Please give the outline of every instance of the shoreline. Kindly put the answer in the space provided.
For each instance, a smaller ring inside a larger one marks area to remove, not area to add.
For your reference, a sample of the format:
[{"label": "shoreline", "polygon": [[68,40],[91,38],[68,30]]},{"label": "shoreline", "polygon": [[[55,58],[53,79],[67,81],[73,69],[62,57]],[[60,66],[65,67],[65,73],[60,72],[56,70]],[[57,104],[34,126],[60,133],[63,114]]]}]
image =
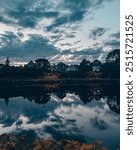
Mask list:
[{"label": "shoreline", "polygon": [[120,79],[107,79],[109,78],[105,79],[107,78],[103,79],[99,78],[97,79],[62,79],[52,80],[36,79],[0,79],[0,87],[5,87],[5,86],[7,87],[16,86],[14,87],[19,86],[34,86],[38,85],[51,84],[93,84],[91,83],[96,84],[120,84]]}]

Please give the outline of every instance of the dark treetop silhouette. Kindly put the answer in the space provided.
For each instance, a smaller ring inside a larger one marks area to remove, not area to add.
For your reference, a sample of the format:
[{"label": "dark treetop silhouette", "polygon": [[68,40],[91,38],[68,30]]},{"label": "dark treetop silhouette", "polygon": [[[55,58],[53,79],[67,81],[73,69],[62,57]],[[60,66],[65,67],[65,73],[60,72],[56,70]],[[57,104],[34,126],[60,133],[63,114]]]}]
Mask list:
[{"label": "dark treetop silhouette", "polygon": [[80,64],[74,65],[68,65],[62,62],[60,62],[57,64],[52,64],[46,59],[38,59],[33,62],[32,60],[27,64],[22,67],[20,67],[10,66],[10,61],[8,57],[5,64],[6,65],[0,64],[0,80],[7,79],[30,79],[28,78],[35,79],[51,80],[68,79],[94,79],[98,78],[100,79],[102,78],[119,79],[120,75],[120,51],[121,50],[117,49],[109,53],[108,53],[108,54],[104,63],[102,63],[98,60],[94,60],[93,62],[88,61],[90,60],[83,59]]}]

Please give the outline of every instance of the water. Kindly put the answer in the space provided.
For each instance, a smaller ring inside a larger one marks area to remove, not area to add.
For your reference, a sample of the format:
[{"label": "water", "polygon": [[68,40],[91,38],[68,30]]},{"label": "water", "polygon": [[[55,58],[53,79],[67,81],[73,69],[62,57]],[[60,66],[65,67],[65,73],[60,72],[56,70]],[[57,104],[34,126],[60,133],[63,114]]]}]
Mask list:
[{"label": "water", "polygon": [[120,140],[120,136],[119,111],[120,98],[119,93],[119,85],[115,85],[105,84],[107,85],[99,84],[94,84],[90,85],[52,85],[31,87],[19,88],[1,89],[0,98],[0,134],[5,133],[19,133],[28,132],[33,139],[35,135],[41,138],[48,138],[50,137],[56,140],[61,139],[65,139],[76,140],[87,143],[91,143],[92,141],[99,140],[104,142],[104,146],[108,147],[111,150],[116,150],[117,147],[119,147]]}]

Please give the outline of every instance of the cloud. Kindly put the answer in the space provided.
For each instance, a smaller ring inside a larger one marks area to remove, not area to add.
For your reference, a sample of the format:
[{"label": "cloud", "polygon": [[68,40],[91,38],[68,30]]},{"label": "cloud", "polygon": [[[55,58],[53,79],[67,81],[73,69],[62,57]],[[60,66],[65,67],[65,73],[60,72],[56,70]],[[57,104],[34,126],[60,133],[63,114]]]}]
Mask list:
[{"label": "cloud", "polygon": [[107,130],[109,126],[108,125],[105,121],[100,119],[101,118],[96,117],[95,118],[91,118],[90,121],[91,121],[91,125],[95,128],[101,130]]},{"label": "cloud", "polygon": [[[23,58],[24,60],[42,57],[48,57],[57,62],[61,60],[68,62],[80,62],[83,58],[94,59],[100,58],[105,55],[106,51],[108,52],[111,49],[119,46],[119,32],[115,33],[108,35],[107,31],[109,27],[108,28],[98,27],[92,29],[95,24],[96,27],[96,23],[94,24],[94,16],[99,9],[109,4],[108,2],[113,0],[57,0],[59,1],[51,0],[47,1],[43,0],[0,0],[0,27],[4,31],[1,31],[0,40],[0,54],[1,58],[8,56],[17,58]],[[110,39],[102,39],[101,37],[105,34],[106,38],[109,36]],[[4,32],[6,31],[13,31],[11,32]],[[108,48],[109,50],[103,50]],[[97,43],[95,46],[95,42]],[[87,32],[92,31],[89,33]]]},{"label": "cloud", "polygon": [[91,10],[92,14],[96,9],[100,8],[105,1],[112,1],[110,0],[83,0],[85,1],[79,0],[63,0],[62,2],[61,0],[60,6],[59,6],[61,10],[66,10],[65,13],[63,13],[58,17],[54,20],[50,26],[46,27],[47,31],[52,31],[53,29],[66,24],[70,24],[74,23],[73,24],[83,20],[86,15],[87,12]]},{"label": "cloud", "polygon": [[120,32],[117,32],[112,34],[109,36],[116,39],[120,39]]},{"label": "cloud", "polygon": [[33,28],[36,27],[37,24],[40,19],[45,18],[53,18],[58,16],[58,12],[47,11],[46,13],[46,11],[42,12],[26,10],[24,8],[20,9],[20,7],[18,11],[13,11],[9,12],[9,14],[8,15],[12,17],[13,17],[13,18],[18,20],[18,24],[21,26],[25,27],[29,27]]},{"label": "cloud", "polygon": [[50,37],[51,41],[54,43],[55,43],[64,39],[61,34],[56,34],[51,36]]},{"label": "cloud", "polygon": [[50,41],[47,38],[40,35],[29,35],[30,37],[29,39],[23,42],[21,42],[20,37],[16,35],[12,32],[6,32],[5,34],[1,34],[0,41],[1,42],[3,46],[0,49],[0,56],[8,56],[20,58],[25,58],[25,59],[29,57],[30,58],[46,57],[54,55],[58,53],[58,49],[51,44],[50,45]]},{"label": "cloud", "polygon": [[[102,43],[102,48],[103,50],[108,52],[115,49],[120,49],[120,32],[113,32],[115,33],[110,33],[112,34],[108,35],[106,39],[103,39],[101,43]],[[97,44],[96,42],[94,46],[96,47],[101,44],[97,42]]]},{"label": "cloud", "polygon": [[104,35],[108,30],[107,28],[97,27],[91,31],[89,35],[89,38],[93,39],[94,40],[95,40],[100,37]]},{"label": "cloud", "polygon": [[59,45],[64,46],[74,46],[70,43],[62,43]]},{"label": "cloud", "polygon": [[52,57],[49,57],[50,61],[56,63],[58,63],[60,61],[64,62],[68,64],[75,64],[80,63],[83,59],[87,59],[91,61],[95,61],[93,60],[98,59],[100,60],[100,57],[103,57],[107,55],[107,52],[104,52],[100,46],[100,48],[92,49],[94,48],[84,49],[80,51],[73,51],[70,49],[65,50]]},{"label": "cloud", "polygon": [[[41,19],[46,18],[52,18],[53,20],[52,24],[48,26],[44,26],[46,27],[48,31],[50,31],[59,26],[66,24],[74,24],[75,22],[82,21],[86,15],[86,13],[90,10],[92,10],[92,12],[97,11],[95,10],[99,8],[106,2],[111,1],[113,0],[83,0],[85,1],[79,0],[61,0],[57,1],[49,0],[51,1],[39,0],[41,1],[33,0],[19,0],[21,1],[15,0],[1,0],[0,3],[0,13],[2,14],[0,17],[0,22],[7,23],[11,23],[9,24],[15,23],[23,27],[28,27],[32,28],[36,27],[36,26]],[[13,19],[12,21],[8,18],[12,18]]]},{"label": "cloud", "polygon": [[[52,35],[50,37],[51,41],[53,41],[55,43],[59,42],[59,45],[63,46],[62,45],[64,46],[65,44],[60,42],[64,41],[66,43],[65,41],[67,40],[65,39],[71,39],[76,37],[75,33],[76,35],[76,32],[71,32],[70,30],[70,32],[66,30],[61,30],[61,32],[58,28],[57,30],[53,31]],[[66,44],[68,46],[74,46],[71,44]]]},{"label": "cloud", "polygon": [[[40,19],[45,18],[56,18],[59,14],[59,12],[50,10],[46,7],[48,7],[48,3],[43,3],[43,5],[38,4],[41,2],[38,2],[35,0],[30,1],[30,0],[27,1],[23,0],[20,1],[12,0],[9,2],[8,0],[7,4],[5,4],[3,5],[4,2],[2,0],[1,5],[3,8],[4,9],[0,8],[0,12],[5,15],[4,16],[0,16],[0,22],[7,23],[11,23],[11,24],[15,21],[11,21],[7,19],[7,17],[16,20],[16,24],[21,26],[23,27],[27,27],[34,28],[36,26]],[[45,6],[45,9],[41,7]]]},{"label": "cloud", "polygon": [[92,55],[101,54],[99,53],[103,52],[101,48],[97,48],[93,49],[94,48],[87,48],[89,49],[84,49],[80,51],[76,51],[72,53],[78,55]]},{"label": "cloud", "polygon": [[67,33],[66,38],[75,38],[75,33],[77,32],[73,32],[68,34]]},{"label": "cloud", "polygon": [[89,0],[83,0],[85,1],[78,0],[72,1],[74,0],[63,0],[65,1],[61,1],[60,5],[60,9],[66,10],[66,12],[61,14],[60,16],[55,19],[51,25],[47,27],[47,30],[50,31],[59,26],[69,23],[73,23],[79,21],[81,21],[84,17],[84,15],[88,9],[89,5],[87,4],[89,4]]},{"label": "cloud", "polygon": [[[54,0],[49,1],[41,0],[42,1],[32,0],[19,0],[21,1],[15,0],[4,0],[6,1],[1,0],[0,5],[0,13],[2,14],[0,17],[0,22],[4,23],[5,24],[17,25],[26,28],[35,28],[38,24],[39,22],[45,18],[50,19],[52,19],[52,23],[50,25],[46,25],[46,23],[45,22],[45,27],[43,27],[43,31],[45,29],[48,31],[52,31],[58,27],[60,26],[74,24],[80,23],[86,16],[86,13],[91,10],[92,10],[92,12],[101,7],[105,1],[112,1],[110,0],[83,0],[85,1],[77,0],[66,0],[52,1]],[[71,36],[75,38],[75,35]]]},{"label": "cloud", "polygon": [[82,41],[80,40],[79,40],[75,42],[74,41],[74,45],[80,43]]},{"label": "cloud", "polygon": [[1,22],[5,24],[13,24],[13,20],[12,22],[11,20],[6,18],[2,16],[0,16],[0,22]]},{"label": "cloud", "polygon": [[105,42],[105,44],[106,46],[117,47],[119,48],[120,46],[120,41],[115,39],[116,40],[109,40]]}]

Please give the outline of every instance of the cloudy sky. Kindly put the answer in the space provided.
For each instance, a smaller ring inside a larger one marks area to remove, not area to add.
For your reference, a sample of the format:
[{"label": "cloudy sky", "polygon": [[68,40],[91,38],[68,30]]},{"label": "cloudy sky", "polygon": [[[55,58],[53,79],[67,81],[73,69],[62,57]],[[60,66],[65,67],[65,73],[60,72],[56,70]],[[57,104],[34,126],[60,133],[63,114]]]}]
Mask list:
[{"label": "cloudy sky", "polygon": [[26,62],[30,60],[34,60],[38,58],[46,58],[55,63],[62,61],[70,64],[75,63],[79,63],[84,57],[92,61],[96,59],[103,61],[106,56],[108,52],[114,49],[119,48],[120,44],[119,39],[120,25],[119,18],[120,13],[119,10],[119,0],[0,0],[0,63],[3,63],[7,56],[9,56],[13,64],[18,64]]}]

